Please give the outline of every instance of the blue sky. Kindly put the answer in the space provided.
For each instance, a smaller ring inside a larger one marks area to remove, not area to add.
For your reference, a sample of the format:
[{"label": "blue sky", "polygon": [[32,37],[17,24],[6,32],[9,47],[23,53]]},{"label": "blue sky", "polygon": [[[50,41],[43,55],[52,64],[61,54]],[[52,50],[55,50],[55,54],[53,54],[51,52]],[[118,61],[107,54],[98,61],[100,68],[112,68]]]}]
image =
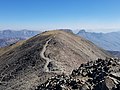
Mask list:
[{"label": "blue sky", "polygon": [[5,29],[33,29],[35,30],[52,29],[66,28],[75,29],[73,30],[78,29],[84,28],[90,30],[97,31],[104,31],[106,32],[110,30],[116,30],[120,29],[120,0],[0,0],[0,30]]}]

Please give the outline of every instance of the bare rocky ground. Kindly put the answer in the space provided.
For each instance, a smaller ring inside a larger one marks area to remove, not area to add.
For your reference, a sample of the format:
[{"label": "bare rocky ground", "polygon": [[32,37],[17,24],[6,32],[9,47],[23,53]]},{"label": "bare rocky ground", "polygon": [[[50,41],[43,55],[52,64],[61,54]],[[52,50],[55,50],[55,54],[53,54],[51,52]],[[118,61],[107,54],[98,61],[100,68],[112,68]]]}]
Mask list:
[{"label": "bare rocky ground", "polygon": [[69,75],[73,70],[78,68],[80,64],[85,63],[89,61],[93,61],[99,58],[105,59],[107,57],[111,57],[111,55],[107,54],[104,50],[98,47],[89,41],[77,36],[73,34],[68,32],[64,32],[63,30],[56,30],[58,31],[53,30],[55,31],[44,32],[31,38],[30,39],[19,42],[10,46],[4,47],[5,48],[0,48],[0,90],[33,90],[39,85],[45,82],[46,82],[47,79],[55,75],[59,75],[63,73]]},{"label": "bare rocky ground", "polygon": [[111,59],[112,58],[108,59],[104,59],[106,60],[99,59],[95,61],[91,61],[84,64],[81,64],[79,68],[74,70],[73,70],[71,75],[67,75],[63,74],[59,75],[54,75],[56,76],[52,77],[49,79],[44,83],[36,87],[36,90],[120,90],[120,60],[115,59]]}]

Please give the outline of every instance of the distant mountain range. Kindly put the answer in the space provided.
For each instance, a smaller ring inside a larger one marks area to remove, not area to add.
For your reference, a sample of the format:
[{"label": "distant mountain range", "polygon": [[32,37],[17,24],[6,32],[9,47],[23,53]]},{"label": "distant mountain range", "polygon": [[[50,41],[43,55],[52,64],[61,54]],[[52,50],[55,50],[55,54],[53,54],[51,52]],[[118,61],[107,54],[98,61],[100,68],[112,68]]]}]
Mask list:
[{"label": "distant mountain range", "polygon": [[[87,32],[85,30],[81,30],[76,34],[80,36],[81,36],[86,39],[91,41],[98,46],[106,50],[111,51],[120,51],[120,32],[117,32],[103,33]],[[28,30],[24,29],[24,30],[17,31],[11,30],[6,30],[0,31],[0,47],[2,47],[12,44],[21,40],[24,40],[36,35],[42,32],[38,31],[36,31]],[[67,29],[63,30],[65,29],[61,29],[61,30],[72,33],[72,30]]]},{"label": "distant mountain range", "polygon": [[10,45],[22,40],[26,40],[23,38],[4,38],[0,39],[0,47],[2,47]]},{"label": "distant mountain range", "polygon": [[0,47],[2,47],[12,44],[21,40],[24,40],[36,35],[40,33],[40,31],[24,30],[26,29],[18,31],[10,30],[6,30],[0,31]]},{"label": "distant mountain range", "polygon": [[0,38],[28,38],[33,36],[39,33],[40,33],[40,31],[36,31],[28,30],[24,29],[24,30],[17,31],[11,30],[6,30],[0,31]]},{"label": "distant mountain range", "polygon": [[87,32],[85,30],[81,30],[76,34],[83,37],[83,38],[87,38],[86,39],[91,41],[98,46],[106,50],[113,51],[120,51],[120,31],[117,32],[103,33]]},{"label": "distant mountain range", "polygon": [[116,57],[120,58],[120,51],[108,51],[109,53]]}]

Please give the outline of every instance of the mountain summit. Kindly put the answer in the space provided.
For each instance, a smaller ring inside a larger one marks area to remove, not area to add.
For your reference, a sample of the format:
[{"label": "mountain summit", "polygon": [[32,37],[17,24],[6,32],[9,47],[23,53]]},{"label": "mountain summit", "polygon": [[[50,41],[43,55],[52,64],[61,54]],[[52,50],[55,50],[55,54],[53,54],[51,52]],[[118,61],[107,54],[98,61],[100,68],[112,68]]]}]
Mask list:
[{"label": "mountain summit", "polygon": [[99,48],[95,45],[89,41],[81,37],[77,36],[72,33],[67,32],[62,30],[54,30],[52,31],[47,31],[33,37],[27,40],[22,41],[12,45],[4,48],[0,48],[0,86],[1,90],[17,90],[15,89],[26,90],[32,89],[35,87],[39,84],[44,82],[50,77],[53,75],[63,73],[70,74],[72,70],[78,68],[81,63],[84,63],[88,61],[95,60],[99,58],[101,58],[105,59],[106,57],[110,57],[103,49]]}]

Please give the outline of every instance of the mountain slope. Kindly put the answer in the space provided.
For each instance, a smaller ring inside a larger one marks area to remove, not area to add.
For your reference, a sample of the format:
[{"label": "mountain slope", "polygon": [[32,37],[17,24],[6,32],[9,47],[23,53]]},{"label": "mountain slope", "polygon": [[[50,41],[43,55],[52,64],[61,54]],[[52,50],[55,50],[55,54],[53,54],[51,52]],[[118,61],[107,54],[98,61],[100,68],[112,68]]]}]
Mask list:
[{"label": "mountain slope", "polygon": [[86,39],[91,41],[97,45],[107,50],[114,51],[120,51],[120,32],[116,32],[106,33],[101,33],[87,32],[85,30],[81,30],[76,34],[85,38],[86,38]]},{"label": "mountain slope", "polygon": [[53,75],[63,73],[70,74],[72,70],[77,68],[81,63],[84,63],[88,61],[97,59],[98,58],[103,58],[110,57],[105,51],[99,48],[89,41],[77,36],[73,34],[58,30],[59,31],[53,31],[45,32],[41,34],[35,36],[27,40],[22,41],[15,44],[14,45],[3,48],[0,49],[0,86],[1,90],[14,90],[18,89],[25,90],[33,89],[35,87],[39,84],[44,82],[50,77]]}]

